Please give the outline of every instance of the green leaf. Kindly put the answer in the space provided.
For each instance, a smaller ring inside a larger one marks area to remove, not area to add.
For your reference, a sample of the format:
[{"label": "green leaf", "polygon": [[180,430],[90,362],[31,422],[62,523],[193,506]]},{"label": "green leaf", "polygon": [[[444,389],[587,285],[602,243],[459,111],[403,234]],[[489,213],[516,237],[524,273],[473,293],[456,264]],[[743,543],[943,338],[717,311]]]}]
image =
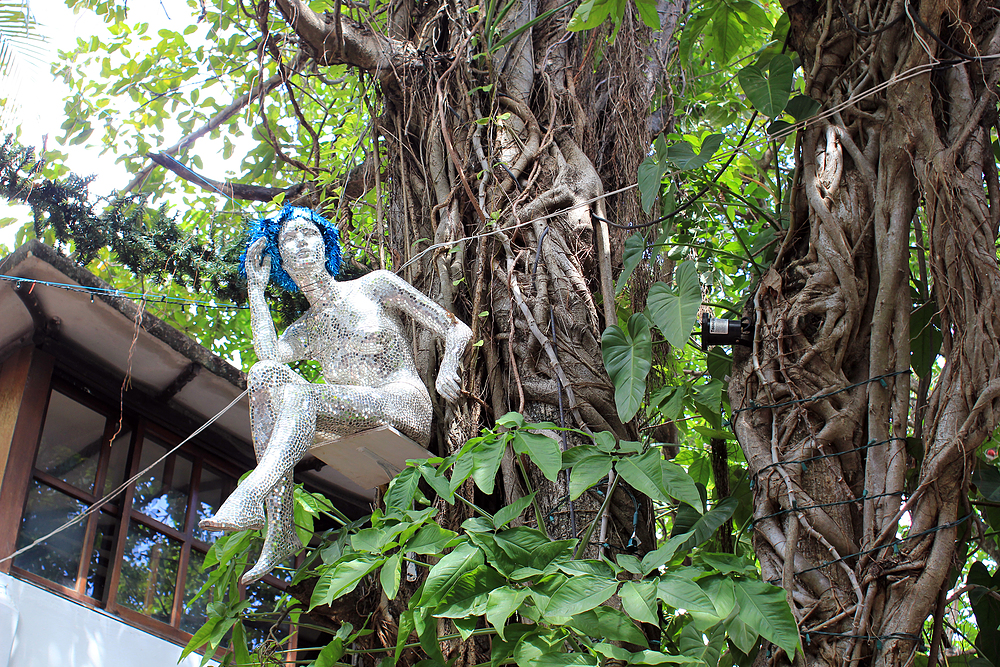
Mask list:
[{"label": "green leaf", "polygon": [[507,437],[485,439],[472,453],[473,466],[472,477],[479,489],[488,496],[494,492],[496,478],[507,442]]},{"label": "green leaf", "polygon": [[612,466],[613,458],[607,454],[595,454],[580,460],[573,467],[570,475],[569,492],[571,501],[575,501],[580,495],[599,481],[607,476]]},{"label": "green leaf", "polygon": [[236,664],[239,665],[249,665],[251,660],[248,648],[245,629],[241,620],[232,626],[232,637],[231,644]]},{"label": "green leaf", "polygon": [[670,501],[663,484],[663,478],[660,465],[662,458],[660,450],[652,447],[640,456],[632,456],[619,460],[615,466],[616,471],[628,484],[641,493],[661,503],[669,504]]},{"label": "green leaf", "polygon": [[[468,542],[463,542],[432,567],[423,585],[421,595],[416,601],[415,606],[420,607],[431,607],[439,601],[465,572],[474,569],[484,562],[483,552],[476,546]],[[412,602],[415,598],[411,598],[411,608],[415,608]]]},{"label": "green leaf", "polygon": [[603,332],[601,342],[604,364],[615,387],[615,401],[619,416],[623,422],[631,420],[641,405],[646,390],[646,378],[652,366],[652,341],[648,321],[642,313],[636,313],[629,318],[626,332],[616,325],[611,325]]},{"label": "green leaf", "polygon": [[739,615],[742,621],[767,640],[783,649],[788,656],[793,656],[796,651],[801,649],[797,627],[786,600],[785,593],[782,589],[762,581],[742,580],[735,582],[737,602],[740,608]]},{"label": "green leaf", "polygon": [[657,613],[656,583],[651,581],[625,581],[619,593],[623,609],[634,619],[654,625],[659,625],[659,619]]},{"label": "green leaf", "polygon": [[668,495],[691,506],[701,513],[703,505],[700,491],[694,481],[683,468],[669,461],[661,460],[660,465],[663,485]]},{"label": "green leaf", "polygon": [[497,533],[494,537],[495,543],[512,559],[518,564],[524,566],[531,566],[533,562],[531,555],[534,550],[552,542],[549,538],[539,530],[526,526],[519,526]]},{"label": "green leaf", "polygon": [[571,617],[600,605],[612,596],[616,592],[618,585],[617,580],[591,575],[582,575],[567,579],[551,596],[543,612],[547,618],[552,619]]},{"label": "green leaf", "polygon": [[657,586],[657,597],[666,604],[676,609],[683,609],[711,614],[716,614],[715,606],[698,584],[687,579],[668,573],[660,576]]},{"label": "green leaf", "polygon": [[496,420],[497,425],[507,428],[519,428],[523,427],[525,423],[523,417],[520,413],[511,411],[507,413]]},{"label": "green leaf", "polygon": [[410,509],[419,489],[420,476],[417,468],[407,467],[392,479],[384,499],[386,508],[396,508],[406,510]]},{"label": "green leaf", "polygon": [[474,569],[466,572],[457,579],[454,584],[443,596],[432,614],[439,617],[460,618],[471,616],[479,616],[487,612],[487,595],[491,591],[505,585],[506,581],[497,571],[486,565],[480,565]]},{"label": "green leaf", "polygon": [[720,346],[713,346],[708,352],[706,356],[706,366],[712,378],[725,382],[725,378],[731,373],[732,359]]},{"label": "green leaf", "polygon": [[805,95],[799,94],[790,99],[784,111],[790,115],[797,121],[802,121],[815,115],[821,107],[821,103]]},{"label": "green leaf", "polygon": [[[645,236],[638,232],[626,238],[623,251],[623,269],[617,280],[615,290],[616,294],[620,294],[624,288],[630,276],[643,258],[646,248]],[[642,187],[640,183],[640,192],[642,192]],[[640,180],[641,178],[641,167],[640,165]],[[657,181],[657,188],[660,182]]]},{"label": "green leaf", "polygon": [[[676,536],[685,538],[678,546],[678,551],[684,551],[692,549],[708,541],[719,527],[723,525],[733,514],[739,505],[738,498],[730,496],[724,499],[716,504],[713,508],[696,519],[693,524],[678,526],[675,520],[675,530],[684,531]],[[697,516],[693,511],[691,516]]]},{"label": "green leaf", "polygon": [[569,32],[574,32],[591,29],[601,24],[610,14],[613,8],[614,0],[585,0],[574,12],[566,28]]},{"label": "green leaf", "polygon": [[489,593],[486,615],[487,622],[497,629],[499,635],[503,640],[505,637],[505,625],[508,618],[518,610],[528,595],[528,589],[514,589],[509,586],[504,586],[495,589]]},{"label": "green leaf", "polygon": [[373,556],[365,555],[352,560],[342,561],[321,575],[313,591],[309,609],[325,604],[329,604],[334,600],[354,590],[363,578],[386,560]]},{"label": "green leaf", "polygon": [[648,644],[645,637],[629,616],[615,608],[607,606],[600,606],[576,615],[571,618],[568,625],[573,628],[588,636],[613,641],[621,641],[648,648]]},{"label": "green leaf", "polygon": [[943,340],[938,321],[935,302],[930,301],[915,309],[911,314],[910,323],[911,353],[910,364],[916,374],[920,377],[924,377],[931,372],[934,363],[940,351]]},{"label": "green leaf", "polygon": [[519,516],[531,503],[535,496],[536,492],[533,492],[516,500],[511,504],[500,509],[496,513],[493,518],[493,524],[498,529],[502,528],[508,523]]},{"label": "green leaf", "polygon": [[[315,663],[315,667],[333,667],[344,654],[343,638],[337,637],[321,650],[316,659]],[[248,663],[238,663],[236,664],[250,664]]]},{"label": "green leaf", "polygon": [[784,110],[789,100],[793,77],[793,65],[790,58],[783,54],[776,54],[763,69],[756,64],[748,65],[739,71],[738,80],[748,99],[754,107],[767,118],[772,119]]},{"label": "green leaf", "polygon": [[521,430],[514,432],[512,441],[515,451],[520,454],[528,454],[532,461],[549,481],[555,482],[562,467],[562,456],[557,442],[550,437]]},{"label": "green leaf", "polygon": [[643,22],[649,27],[655,31],[659,31],[661,27],[660,19],[657,10],[657,4],[655,0],[636,0],[636,4]]},{"label": "green leaf", "polygon": [[183,650],[179,659],[182,660],[191,653],[199,649],[207,643],[209,638],[223,619],[221,616],[209,616],[205,623],[196,632],[191,638]]},{"label": "green leaf", "polygon": [[651,287],[647,301],[647,310],[649,316],[672,346],[679,349],[683,348],[695,323],[695,319],[702,302],[701,291],[696,267],[693,262],[682,262],[677,266],[674,276],[677,287],[676,293],[664,283],[658,282]]},{"label": "green leaf", "polygon": [[299,500],[298,494],[296,494],[293,513],[296,534],[303,545],[308,545],[313,536],[314,518],[314,513],[310,511],[310,507]]},{"label": "green leaf", "polygon": [[982,466],[972,472],[971,480],[985,500],[992,502],[1000,502],[1000,472],[996,467],[990,466]]},{"label": "green leaf", "polygon": [[725,628],[720,625],[704,634],[696,628],[692,623],[682,629],[678,642],[678,647],[685,656],[696,658],[705,665],[709,667],[718,666],[722,651],[726,646],[726,635]]},{"label": "green leaf", "polygon": [[382,567],[380,573],[380,583],[385,594],[389,600],[393,600],[398,592],[401,578],[401,553],[396,553],[388,558]]},{"label": "green leaf", "polygon": [[640,202],[644,212],[649,213],[660,191],[662,179],[666,173],[667,165],[666,160],[658,160],[652,156],[646,156],[638,167],[638,187],[640,194]]},{"label": "green leaf", "polygon": [[433,554],[442,553],[448,543],[456,537],[456,533],[446,529],[435,523],[428,523],[421,528],[412,538],[405,543],[404,551],[420,554]]},{"label": "green leaf", "polygon": [[686,141],[681,141],[671,145],[667,150],[666,159],[683,171],[698,169],[706,165],[721,145],[723,138],[723,134],[712,134],[705,138],[698,153],[695,153],[690,143]]},{"label": "green leaf", "polygon": [[573,559],[566,561],[557,563],[558,570],[570,576],[577,575],[590,574],[612,578],[616,577],[616,571],[610,563],[604,560],[588,559]]},{"label": "green leaf", "polygon": [[428,655],[433,665],[441,665],[445,664],[438,638],[437,629],[438,621],[428,613],[427,608],[418,606],[413,612],[413,619],[414,629],[417,633],[421,647]]}]

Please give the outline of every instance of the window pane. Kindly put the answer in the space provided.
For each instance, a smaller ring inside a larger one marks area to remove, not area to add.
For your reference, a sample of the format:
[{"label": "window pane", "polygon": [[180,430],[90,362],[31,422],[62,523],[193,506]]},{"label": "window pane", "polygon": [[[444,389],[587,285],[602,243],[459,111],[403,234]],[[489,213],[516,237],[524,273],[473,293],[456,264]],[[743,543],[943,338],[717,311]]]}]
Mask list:
[{"label": "window pane", "polygon": [[100,600],[104,600],[111,573],[111,562],[114,555],[114,547],[119,525],[119,519],[102,511],[98,519],[93,551],[91,555],[87,579],[87,595]]},{"label": "window pane", "polygon": [[[82,520],[15,558],[14,565],[61,585],[71,588],[75,588],[85,531],[86,522]],[[32,480],[17,542],[17,549],[23,548],[59,527],[86,509],[86,505],[36,480]]]},{"label": "window pane", "polygon": [[180,550],[180,543],[164,535],[133,521],[129,525],[117,594],[117,603],[166,623],[170,623],[172,611]]},{"label": "window pane", "polygon": [[[157,464],[147,473],[136,482],[133,507],[144,514],[178,530],[184,530],[184,521],[186,514],[192,469],[192,461],[180,453],[176,453]],[[144,470],[163,456],[169,449],[166,444],[155,438],[147,436],[144,440],[139,470]]]},{"label": "window pane", "polygon": [[57,391],[52,390],[35,467],[88,492],[92,492],[105,426],[105,417]]},{"label": "window pane", "polygon": [[182,630],[193,634],[203,625],[207,618],[207,606],[211,599],[211,591],[207,592],[192,603],[192,600],[207,580],[210,573],[209,571],[202,572],[201,567],[204,562],[205,554],[193,549],[189,555],[185,584],[184,611],[180,626]]},{"label": "window pane", "polygon": [[[132,434],[131,428],[123,424],[121,432],[112,440],[107,472],[103,491],[103,495],[107,495],[120,486],[125,481],[128,457]],[[121,502],[120,496],[115,502]]]},{"label": "window pane", "polygon": [[201,472],[198,493],[198,505],[196,509],[197,515],[194,528],[194,537],[208,543],[214,541],[213,532],[200,529],[197,524],[203,519],[212,517],[221,506],[223,501],[235,484],[232,478],[207,465],[203,465]]},{"label": "window pane", "polygon": [[[282,594],[278,589],[262,582],[258,582],[246,587],[246,598],[250,603],[247,619],[244,623],[248,642],[252,651],[268,639],[271,628],[281,615],[275,608],[278,601]],[[289,625],[285,621],[274,631],[273,635],[276,640],[283,643],[289,634]]]}]

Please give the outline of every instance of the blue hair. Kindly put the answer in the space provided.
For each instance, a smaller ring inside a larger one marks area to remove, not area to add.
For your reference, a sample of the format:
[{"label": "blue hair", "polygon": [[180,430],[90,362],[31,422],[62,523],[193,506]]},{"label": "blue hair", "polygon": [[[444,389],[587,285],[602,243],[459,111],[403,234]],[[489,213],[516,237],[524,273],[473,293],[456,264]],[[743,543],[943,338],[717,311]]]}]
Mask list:
[{"label": "blue hair", "polygon": [[278,236],[287,221],[297,218],[308,220],[315,224],[324,239],[326,254],[326,261],[325,265],[331,276],[336,276],[339,272],[341,264],[341,252],[338,229],[321,215],[307,208],[286,205],[277,213],[251,222],[248,228],[246,246],[239,259],[241,276],[246,276],[246,257],[249,247],[260,238],[267,239],[264,251],[271,259],[270,280],[286,291],[294,293],[300,290],[283,267],[278,244]]}]

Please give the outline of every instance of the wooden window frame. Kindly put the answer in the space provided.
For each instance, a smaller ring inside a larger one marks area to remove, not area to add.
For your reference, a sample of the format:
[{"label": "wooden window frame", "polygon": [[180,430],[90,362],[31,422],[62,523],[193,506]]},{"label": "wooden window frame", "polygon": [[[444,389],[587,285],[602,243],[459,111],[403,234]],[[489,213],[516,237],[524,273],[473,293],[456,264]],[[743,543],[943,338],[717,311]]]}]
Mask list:
[{"label": "wooden window frame", "polygon": [[[21,379],[24,389],[3,473],[3,498],[0,502],[0,555],[15,552],[30,488],[37,481],[74,500],[90,506],[102,497],[111,453],[110,441],[118,434],[120,423],[131,429],[124,479],[131,479],[140,469],[142,449],[147,433],[172,449],[183,438],[127,408],[123,411],[80,389],[80,383],[61,376],[51,356],[37,349],[26,348],[24,353],[4,362],[0,382]],[[193,463],[182,532],[144,514],[133,506],[135,484],[129,484],[122,495],[86,518],[75,587],[67,587],[17,566],[12,559],[0,564],[1,571],[43,588],[91,609],[104,611],[143,631],[183,646],[187,644],[192,635],[181,629],[187,569],[192,549],[204,554],[213,546],[194,535],[202,471],[206,464],[230,478],[233,483],[223,492],[224,498],[234,487],[240,473],[233,465],[194,442],[188,442],[167,459],[168,467],[180,453]],[[95,495],[34,467],[52,392],[56,391],[105,417],[105,426],[92,490],[102,494]],[[129,527],[134,523],[181,543],[169,624],[117,603],[117,596]],[[103,514],[117,521],[112,554],[109,559],[107,579],[101,599],[86,594],[87,578],[98,530],[97,524]],[[298,633],[293,625],[287,646],[286,664],[294,664]],[[283,593],[287,583],[268,574],[260,581]]]}]

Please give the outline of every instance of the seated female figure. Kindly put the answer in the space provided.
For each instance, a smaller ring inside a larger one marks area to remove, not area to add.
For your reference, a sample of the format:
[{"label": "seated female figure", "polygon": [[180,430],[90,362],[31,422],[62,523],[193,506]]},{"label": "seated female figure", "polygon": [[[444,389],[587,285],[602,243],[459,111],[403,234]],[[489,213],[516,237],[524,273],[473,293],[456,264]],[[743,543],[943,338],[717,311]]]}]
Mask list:
[{"label": "seated female figure", "polygon": [[[410,317],[443,339],[445,350],[436,381],[436,392],[452,403],[460,393],[459,361],[471,338],[471,329],[395,274],[379,270],[352,281],[340,282],[335,279],[341,261],[337,230],[322,217],[305,208],[285,207],[281,212],[259,221],[252,230],[245,258],[254,346],[259,360],[249,373],[252,434],[258,465],[225,502],[214,517],[199,522],[203,529],[231,531],[266,527],[265,543],[258,564],[243,576],[243,583],[254,582],[302,546],[293,526],[292,469],[314,443],[317,433],[341,437],[379,426],[390,425],[424,446],[429,441],[432,409],[429,393],[419,377],[401,317]],[[311,308],[278,337],[263,294],[270,279],[288,290],[301,289]],[[285,364],[303,359],[318,361],[326,384],[310,384]]]}]

